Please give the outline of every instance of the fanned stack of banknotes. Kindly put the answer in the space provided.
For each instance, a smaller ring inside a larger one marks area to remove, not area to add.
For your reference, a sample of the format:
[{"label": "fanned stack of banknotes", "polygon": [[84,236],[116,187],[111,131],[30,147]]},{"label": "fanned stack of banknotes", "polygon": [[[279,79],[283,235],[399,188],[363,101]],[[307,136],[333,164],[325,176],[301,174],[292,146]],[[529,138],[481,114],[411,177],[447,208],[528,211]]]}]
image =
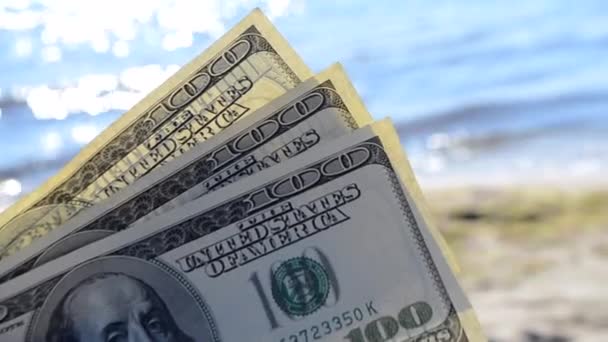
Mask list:
[{"label": "fanned stack of banknotes", "polygon": [[485,341],[475,315],[456,278],[458,269],[443,238],[432,225],[420,191],[390,120],[373,121],[339,63],[314,76],[261,12],[256,9],[210,47],[138,103],[88,145],[55,176],[0,215],[0,341],[89,341],[122,342],[127,341],[240,342],[244,341],[307,342],[311,341],[405,342]]}]

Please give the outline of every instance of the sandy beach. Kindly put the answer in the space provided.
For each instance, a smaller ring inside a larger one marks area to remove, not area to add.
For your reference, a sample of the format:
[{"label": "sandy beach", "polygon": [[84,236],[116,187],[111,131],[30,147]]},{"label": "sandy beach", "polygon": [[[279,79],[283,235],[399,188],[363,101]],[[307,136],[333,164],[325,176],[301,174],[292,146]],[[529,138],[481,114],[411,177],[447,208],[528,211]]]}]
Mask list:
[{"label": "sandy beach", "polygon": [[562,187],[533,187],[510,186],[506,187],[479,187],[472,189],[435,189],[424,192],[436,222],[448,241],[461,267],[461,280],[476,310],[489,340],[495,342],[519,341],[534,342],[559,342],[572,341],[599,342],[608,340],[608,293],[605,289],[608,279],[608,189],[601,185],[595,188],[586,186],[573,190]]}]

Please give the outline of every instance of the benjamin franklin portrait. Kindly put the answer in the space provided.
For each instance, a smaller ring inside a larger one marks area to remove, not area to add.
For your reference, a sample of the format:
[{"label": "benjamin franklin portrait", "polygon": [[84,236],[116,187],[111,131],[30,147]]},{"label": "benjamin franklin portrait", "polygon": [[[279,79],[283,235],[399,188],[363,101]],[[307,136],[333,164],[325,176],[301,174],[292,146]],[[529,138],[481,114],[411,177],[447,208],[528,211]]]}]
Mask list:
[{"label": "benjamin franklin portrait", "polygon": [[47,342],[187,342],[211,342],[204,339],[197,339],[187,335],[173,317],[166,304],[152,287],[141,280],[127,274],[106,272],[95,274],[79,282],[66,293],[55,308],[50,319],[46,337]]}]

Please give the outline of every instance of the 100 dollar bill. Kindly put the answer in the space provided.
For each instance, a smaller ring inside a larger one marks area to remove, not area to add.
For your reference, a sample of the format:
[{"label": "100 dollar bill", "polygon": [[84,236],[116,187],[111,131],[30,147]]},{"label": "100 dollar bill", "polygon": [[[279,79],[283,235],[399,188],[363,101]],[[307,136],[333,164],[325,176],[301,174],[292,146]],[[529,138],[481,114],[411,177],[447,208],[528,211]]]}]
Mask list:
[{"label": "100 dollar bill", "polygon": [[255,10],[203,53],[185,66],[126,113],[88,145],[56,175],[34,192],[17,202],[0,216],[0,258],[20,250],[64,223],[86,208],[113,195],[149,172],[188,150],[197,144],[214,136],[236,121],[290,89],[311,75],[306,66],[259,10]]},{"label": "100 dollar bill", "polygon": [[127,228],[134,223],[153,217],[240,179],[268,168],[370,123],[371,118],[340,65],[336,64],[320,74],[304,82],[224,131],[221,136],[194,148],[172,163],[151,173],[132,186],[123,190],[110,199],[98,204],[44,237],[40,238],[27,248],[3,259],[0,265],[0,283],[7,281],[36,267],[81,246]]},{"label": "100 dollar bill", "polygon": [[407,162],[390,121],[383,121],[266,170],[165,214],[65,255],[0,286],[0,341],[124,341],[128,340],[301,342],[314,340],[364,342],[393,341],[485,341],[473,312],[408,190]]}]

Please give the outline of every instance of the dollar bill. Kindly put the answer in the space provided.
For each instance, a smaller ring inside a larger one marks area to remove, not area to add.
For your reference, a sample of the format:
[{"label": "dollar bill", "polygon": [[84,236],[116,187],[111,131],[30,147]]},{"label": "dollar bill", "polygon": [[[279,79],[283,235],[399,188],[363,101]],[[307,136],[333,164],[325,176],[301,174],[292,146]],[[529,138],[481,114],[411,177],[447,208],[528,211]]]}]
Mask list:
[{"label": "dollar bill", "polygon": [[485,341],[473,311],[408,191],[407,161],[390,122],[381,121],[229,186],[183,205],[175,210],[91,244],[48,263],[0,286],[0,340],[5,341],[244,341],[339,341],[362,342],[393,341]]},{"label": "dollar bill", "polygon": [[4,282],[83,245],[104,237],[169,210],[245,177],[270,167],[370,123],[371,118],[339,63],[335,64],[322,73],[309,79],[227,129],[217,138],[195,147],[169,165],[155,170],[132,186],[123,190],[110,199],[98,204],[26,248],[2,260],[0,264],[0,283]]},{"label": "dollar bill", "polygon": [[17,202],[0,216],[0,255],[6,256],[14,253],[66,222],[84,209],[112,196],[151,171],[222,131],[233,123],[295,86],[312,75],[301,60],[259,10],[255,10],[206,50],[133,107],[88,145],[56,175],[35,191]]}]

